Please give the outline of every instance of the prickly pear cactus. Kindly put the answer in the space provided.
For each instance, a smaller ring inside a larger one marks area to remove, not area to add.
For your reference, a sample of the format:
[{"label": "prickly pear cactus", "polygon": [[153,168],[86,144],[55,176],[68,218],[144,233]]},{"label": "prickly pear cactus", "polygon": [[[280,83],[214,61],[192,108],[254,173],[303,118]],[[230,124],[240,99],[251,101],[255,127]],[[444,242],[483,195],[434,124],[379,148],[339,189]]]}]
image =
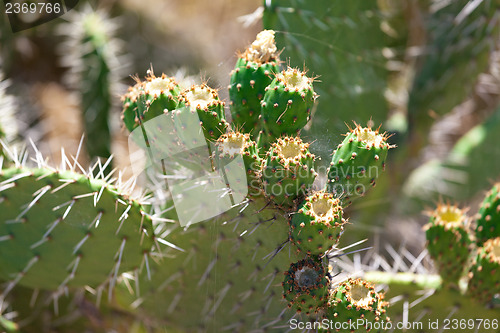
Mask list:
[{"label": "prickly pear cactus", "polygon": [[434,211],[430,212],[430,221],[424,228],[426,234],[427,246],[430,255],[435,262],[440,274],[443,278],[443,282],[447,284],[452,283],[457,284],[467,266],[471,246],[472,242],[469,236],[469,219],[463,211],[456,206],[449,204],[441,204]]},{"label": "prickly pear cactus", "polygon": [[0,209],[2,213],[0,217],[0,278],[9,283],[2,295],[6,294],[17,284],[34,288],[60,290],[66,287],[78,287],[89,286],[96,288],[109,283],[113,286],[121,273],[142,268],[152,251],[154,235],[151,221],[139,202],[128,197],[103,179],[96,179],[88,175],[83,175],[70,171],[59,171],[47,168],[33,169],[20,167],[1,170],[0,175]]}]

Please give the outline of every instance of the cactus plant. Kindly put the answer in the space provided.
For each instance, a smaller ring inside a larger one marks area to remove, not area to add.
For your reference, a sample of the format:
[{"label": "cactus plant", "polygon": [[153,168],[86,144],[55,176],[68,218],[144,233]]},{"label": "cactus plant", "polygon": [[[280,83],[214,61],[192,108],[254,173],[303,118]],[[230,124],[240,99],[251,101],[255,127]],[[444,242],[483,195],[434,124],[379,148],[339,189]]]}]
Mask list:
[{"label": "cactus plant", "polygon": [[[423,85],[416,84],[410,95],[409,115],[402,109],[396,114],[410,125],[398,127],[402,134],[428,134],[429,121],[424,105],[434,105],[431,96],[419,93],[421,86],[432,87],[433,76],[415,66],[414,47],[415,29],[427,27],[407,13],[398,15],[413,18],[399,22],[405,32],[392,31],[381,5],[389,10],[407,8],[390,2],[277,0],[264,3],[264,21],[280,30],[261,32],[254,43],[238,58],[230,79],[228,111],[216,91],[205,84],[181,87],[167,75],[156,77],[151,70],[142,84],[138,79],[123,98],[123,120],[132,140],[147,155],[152,143],[160,144],[161,161],[137,180],[152,207],[145,212],[144,202],[136,202],[125,214],[121,202],[135,202],[127,194],[115,192],[101,165],[82,175],[76,172],[77,156],[70,172],[49,169],[37,151],[38,168],[28,169],[23,162],[27,157],[8,150],[12,163],[2,165],[0,209],[5,207],[10,223],[0,223],[0,229],[7,231],[25,226],[14,222],[23,212],[35,214],[40,228],[26,233],[0,234],[1,266],[0,326],[13,319],[25,332],[82,330],[156,332],[167,329],[174,332],[221,331],[285,331],[293,318],[313,325],[324,319],[335,323],[364,320],[358,331],[367,331],[372,323],[385,321],[388,314],[395,320],[443,319],[455,316],[491,319],[498,317],[495,281],[487,283],[490,293],[476,286],[488,279],[479,272],[491,269],[492,240],[482,240],[484,248],[468,257],[462,252],[475,240],[435,219],[428,225],[429,252],[435,254],[437,269],[440,252],[455,257],[454,270],[440,277],[418,264],[425,256],[412,257],[416,241],[408,251],[386,250],[394,256],[395,268],[377,255],[377,242],[395,241],[395,230],[407,231],[408,220],[424,222],[420,216],[402,216],[409,202],[400,200],[400,188],[419,157],[428,154],[412,135],[399,136],[379,133],[370,127],[385,120],[387,113],[384,92],[388,88],[386,74],[405,75],[404,82],[411,82],[413,71]],[[473,71],[472,81],[484,64],[483,40],[496,36],[495,9],[491,2],[465,2],[408,4],[420,9],[426,18],[439,19],[444,12],[455,18],[459,33],[480,32],[481,43],[472,43],[481,46],[479,64]],[[111,228],[101,234],[103,240],[92,244],[91,237],[76,239],[77,228],[49,222],[59,213],[59,205],[65,218],[100,214],[113,223],[128,215],[119,231],[146,223],[147,234],[138,229],[128,237],[118,270],[110,250],[122,251]],[[228,211],[198,223],[185,223],[175,187],[166,193],[165,182],[195,176],[188,193],[179,193],[193,200],[188,208],[203,215],[210,206],[229,201]],[[47,294],[31,288],[46,287],[56,310],[60,293],[81,296],[85,300],[61,315],[47,315],[47,304],[41,304],[29,315],[29,294]],[[376,231],[373,268],[356,253],[353,268],[345,266],[352,253],[343,254],[338,243],[358,239],[367,229]],[[160,133],[160,119],[180,121],[181,129],[173,133],[190,144],[195,132],[201,135],[194,150],[157,140],[161,135],[138,139],[132,135],[154,128]],[[321,163],[341,135],[342,120],[369,124],[366,128],[356,125],[333,155],[330,169],[324,173]],[[83,266],[84,256],[75,263],[57,259],[68,257],[76,247],[82,249],[91,244],[95,267]],[[366,189],[376,181],[379,185],[347,208],[357,194],[335,189],[335,185],[354,185]],[[499,173],[488,163],[483,164],[488,173],[475,173],[478,189]],[[90,307],[87,302],[107,284],[111,297],[106,302]],[[63,228],[68,240],[59,254],[48,245],[60,245],[52,234]],[[18,256],[39,249],[45,250],[29,263],[17,268]],[[14,248],[15,239],[25,239],[35,231],[40,243],[28,250],[25,242]],[[54,256],[50,263],[55,279],[46,278],[48,269],[40,266],[47,253]],[[189,149],[177,167],[172,162],[174,148]],[[144,237],[134,248],[149,260],[137,255],[128,256],[127,245]],[[221,188],[206,192],[204,184],[220,177]],[[56,191],[43,186],[46,181],[68,181]],[[243,175],[231,178],[226,169],[234,162]],[[136,39],[127,40],[130,52],[149,51],[147,46],[135,48]],[[243,199],[231,186],[240,182],[249,194]],[[276,197],[274,188],[280,189],[290,184],[293,193]],[[182,122],[185,115],[197,115],[196,126]],[[386,310],[382,288],[396,305]],[[436,73],[450,73],[450,63],[442,62]],[[395,140],[404,152],[387,155]],[[99,274],[78,277],[84,268],[99,270]],[[291,66],[280,73],[278,54]],[[305,166],[306,176],[295,173],[295,166]],[[375,290],[367,281],[377,281],[385,284]],[[304,82],[305,90],[284,87]],[[95,206],[91,199],[95,191],[102,196]],[[479,209],[487,217],[494,204]],[[383,268],[389,272],[363,272],[360,266],[367,270]],[[488,141],[496,138],[492,127],[488,127]],[[62,195],[69,206],[53,203]],[[169,46],[154,35],[154,44]],[[379,177],[386,161],[390,171]],[[453,194],[471,198],[468,190]],[[103,79],[93,88],[109,86]],[[424,52],[420,59],[427,61],[433,57]],[[449,247],[445,239],[463,246]],[[81,316],[95,322],[97,326],[85,323]],[[19,310],[20,318],[5,312]],[[366,280],[346,279],[357,274]],[[471,278],[467,287],[465,274],[469,270]],[[286,175],[277,175],[278,169],[286,169]],[[313,327],[320,331],[335,331],[329,328]],[[451,60],[457,59],[457,52],[451,51]],[[232,124],[224,116],[231,112]],[[400,38],[394,48],[393,36]],[[412,238],[423,240],[424,233]],[[375,177],[364,177],[371,170]],[[127,267],[126,257],[134,262]],[[445,86],[443,96],[451,93]],[[411,90],[408,84],[401,91]]]}]

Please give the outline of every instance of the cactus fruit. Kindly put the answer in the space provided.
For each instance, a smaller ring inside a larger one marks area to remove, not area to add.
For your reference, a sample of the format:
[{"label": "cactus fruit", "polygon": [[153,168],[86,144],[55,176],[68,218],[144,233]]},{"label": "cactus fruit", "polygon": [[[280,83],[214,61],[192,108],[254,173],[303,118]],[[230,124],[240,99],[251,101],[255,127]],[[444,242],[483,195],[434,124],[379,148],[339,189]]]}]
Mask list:
[{"label": "cactus fruit", "polygon": [[259,151],[256,143],[250,139],[250,133],[243,134],[239,132],[235,132],[231,131],[219,137],[215,144],[216,147],[214,159],[216,164],[216,170],[221,166],[226,165],[236,156],[242,156],[244,165],[240,166],[246,170],[248,187],[249,191],[248,194],[253,197],[262,194],[260,177],[261,161],[259,155]]},{"label": "cactus fruit", "polygon": [[137,83],[133,86],[129,88],[126,94],[122,96],[123,110],[122,119],[127,129],[131,132],[143,122],[147,121],[162,114],[166,111],[170,111],[176,109],[179,103],[178,98],[180,91],[180,87],[174,79],[163,74],[159,77],[155,76],[152,70],[149,70],[145,80],[141,82],[138,78]]},{"label": "cactus fruit", "polygon": [[295,136],[309,121],[312,107],[317,96],[313,89],[312,78],[307,77],[305,73],[293,68],[288,68],[277,75],[266,89],[261,105],[261,113],[264,129],[259,141],[259,145],[265,147],[276,139],[283,135]]},{"label": "cactus fruit", "polygon": [[226,132],[228,125],[225,119],[224,110],[224,102],[220,100],[217,91],[204,84],[200,85],[194,85],[187,89],[181,92],[181,96],[179,99],[179,104],[183,106],[187,106],[192,113],[197,112],[205,137],[209,141],[216,141],[220,136]]},{"label": "cactus fruit", "polygon": [[482,203],[477,216],[475,233],[476,237],[476,242],[479,246],[489,239],[497,237],[500,237],[500,183],[496,183],[487,194]]},{"label": "cactus fruit", "polygon": [[279,206],[288,207],[293,207],[295,199],[305,196],[310,189],[317,174],[314,169],[314,162],[315,156],[308,151],[309,144],[305,143],[298,137],[281,137],[275,142],[267,153],[262,166],[262,179],[266,196]]},{"label": "cactus fruit", "polygon": [[326,303],[328,294],[329,279],[326,275],[325,269],[321,261],[308,257],[296,263],[292,263],[287,271],[284,272],[285,276],[283,284],[282,283],[284,292],[283,296],[289,303],[289,307],[293,307],[300,313],[304,313],[308,315],[318,312],[322,306]]},{"label": "cactus fruit", "polygon": [[142,205],[103,179],[99,179],[69,171],[56,171],[49,169],[31,169],[20,167],[2,170],[0,174],[0,262],[0,279],[10,282],[3,294],[7,293],[17,284],[37,288],[53,290],[69,287],[99,287],[108,282],[113,284],[120,273],[141,268],[152,250],[153,238],[152,221],[142,209]]},{"label": "cactus fruit", "polygon": [[371,328],[375,322],[390,321],[386,314],[388,303],[383,301],[384,295],[375,291],[374,287],[372,283],[359,279],[349,279],[339,284],[330,294],[326,311],[326,317],[331,320],[338,323],[356,323],[354,330],[350,328],[345,330],[347,332],[364,332],[371,331]]},{"label": "cactus fruit", "polygon": [[346,223],[342,216],[343,212],[339,198],[334,198],[332,194],[319,191],[306,198],[292,218],[290,224],[290,239],[297,247],[301,251],[311,255],[321,255],[326,251],[333,247],[338,241],[343,231],[343,225]]},{"label": "cactus fruit", "polygon": [[483,246],[477,250],[477,254],[473,261],[469,274],[468,293],[470,295],[481,302],[487,303],[493,299],[494,295],[500,293],[500,237],[497,237],[484,242]]},{"label": "cactus fruit", "polygon": [[393,147],[387,143],[388,134],[384,133],[379,133],[379,130],[372,130],[371,127],[362,127],[357,123],[355,128],[350,130],[341,144],[339,144],[334,152],[328,171],[328,179],[326,187],[327,191],[334,194],[337,198],[341,198],[342,202],[346,204],[350,203],[350,200],[365,194],[368,186],[374,186],[376,180],[385,168],[385,162],[389,148]]},{"label": "cactus fruit", "polygon": [[468,218],[464,211],[453,205],[449,204],[439,204],[437,208],[430,213],[430,221],[424,228],[427,240],[427,248],[445,284],[453,284],[457,285],[459,280],[462,276],[467,265],[471,244],[468,231]]},{"label": "cactus fruit", "polygon": [[260,104],[265,92],[265,88],[271,83],[275,74],[279,72],[279,64],[278,53],[274,40],[274,31],[270,30],[264,30],[257,35],[256,39],[248,49],[243,53],[239,55],[235,68],[231,73],[229,89],[230,106],[232,117],[232,122],[238,130],[246,133],[250,133],[251,137],[257,137],[260,130],[260,123],[259,121],[261,106]]}]

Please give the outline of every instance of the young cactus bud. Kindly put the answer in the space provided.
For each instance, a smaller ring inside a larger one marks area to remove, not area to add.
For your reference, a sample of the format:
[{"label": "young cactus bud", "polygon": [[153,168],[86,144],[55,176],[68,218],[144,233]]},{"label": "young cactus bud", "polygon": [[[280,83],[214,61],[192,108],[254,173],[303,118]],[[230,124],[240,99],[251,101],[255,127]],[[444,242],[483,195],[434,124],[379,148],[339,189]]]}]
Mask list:
[{"label": "young cactus bud", "polygon": [[327,300],[328,292],[329,280],[326,275],[325,269],[321,261],[309,257],[296,263],[292,263],[288,271],[284,272],[285,276],[283,284],[283,297],[289,302],[288,306],[296,309],[300,313],[310,314],[317,313],[320,308],[324,306]]},{"label": "young cactus bud", "polygon": [[256,39],[248,49],[244,53],[239,55],[235,68],[231,73],[229,89],[230,106],[233,124],[242,131],[256,137],[260,130],[259,125],[259,121],[261,106],[260,104],[265,92],[265,88],[271,83],[275,74],[279,72],[279,62],[277,49],[274,38],[274,31],[270,30],[264,30],[258,34]]},{"label": "young cactus bud", "polygon": [[463,273],[466,267],[470,251],[471,241],[468,234],[467,217],[463,210],[449,204],[439,204],[437,208],[430,213],[430,220],[428,224],[424,226],[427,242],[427,248],[445,284],[457,284]]},{"label": "young cactus bud", "polygon": [[339,199],[334,198],[332,194],[319,191],[310,196],[305,200],[291,219],[290,240],[297,246],[299,250],[311,255],[321,255],[326,251],[333,247],[338,241],[343,231],[343,225],[346,223],[342,216],[343,212]]},{"label": "young cactus bud", "polygon": [[197,112],[205,137],[209,141],[216,141],[221,135],[225,133],[228,126],[228,124],[225,119],[224,110],[224,103],[219,98],[217,91],[204,84],[200,85],[194,85],[190,88],[185,90],[181,93],[180,103],[184,106],[187,106],[192,113]]},{"label": "young cactus bud", "polygon": [[368,188],[375,185],[375,181],[385,168],[385,162],[387,155],[388,149],[392,148],[386,141],[388,137],[385,133],[380,134],[378,130],[373,130],[369,127],[362,127],[356,123],[356,127],[346,134],[346,138],[338,146],[333,155],[328,172],[328,178],[326,190],[342,200],[343,204],[349,204],[351,199],[364,195]]},{"label": "young cactus bud", "polygon": [[481,205],[477,216],[475,233],[476,235],[476,241],[479,246],[483,244],[486,240],[497,237],[500,237],[500,183],[496,183],[493,187],[487,194]]},{"label": "young cactus bud", "polygon": [[326,311],[326,317],[329,319],[339,323],[356,323],[357,329],[349,332],[368,332],[375,322],[386,321],[390,320],[386,315],[388,303],[383,301],[384,295],[376,292],[374,286],[369,282],[359,279],[350,279],[338,285],[330,294]]},{"label": "young cactus bud", "polygon": [[468,294],[479,301],[485,303],[489,302],[493,299],[494,295],[500,293],[500,237],[499,237],[485,241],[483,246],[477,250],[477,254],[473,261],[473,263],[469,273]]},{"label": "young cactus bud", "polygon": [[308,77],[302,72],[297,69],[289,68],[276,75],[272,83],[268,86],[261,104],[261,113],[264,127],[264,131],[261,135],[259,145],[264,147],[278,138],[284,135],[288,135],[295,136],[306,125],[309,120],[312,108],[317,95],[315,93],[312,85],[313,79]]},{"label": "young cactus bud", "polygon": [[141,82],[139,81],[133,86],[129,88],[126,94],[122,96],[123,110],[122,119],[127,129],[131,132],[141,124],[168,111],[174,110],[178,107],[180,90],[179,86],[174,78],[168,77],[164,74],[159,77],[156,76],[149,70],[145,81]]},{"label": "young cactus bud", "polygon": [[219,137],[215,144],[216,147],[214,159],[215,163],[217,169],[226,165],[236,156],[241,156],[243,160],[244,165],[238,166],[246,170],[248,189],[248,194],[251,196],[257,196],[261,194],[260,176],[259,175],[261,167],[261,161],[256,143],[250,139],[250,135],[237,132],[230,132]]},{"label": "young cactus bud", "polygon": [[262,177],[265,193],[273,202],[279,206],[290,207],[294,206],[294,200],[301,196],[305,195],[312,185],[317,174],[314,169],[314,162],[315,156],[308,151],[308,144],[303,142],[299,137],[283,137],[276,141],[268,152],[262,166]]}]

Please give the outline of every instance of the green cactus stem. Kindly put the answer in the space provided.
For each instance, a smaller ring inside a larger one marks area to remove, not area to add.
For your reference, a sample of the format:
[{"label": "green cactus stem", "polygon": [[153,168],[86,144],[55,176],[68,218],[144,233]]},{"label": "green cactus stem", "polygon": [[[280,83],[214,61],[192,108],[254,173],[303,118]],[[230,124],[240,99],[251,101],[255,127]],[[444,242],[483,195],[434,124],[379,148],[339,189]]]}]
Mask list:
[{"label": "green cactus stem", "polygon": [[496,183],[487,194],[482,203],[476,218],[476,230],[475,228],[476,241],[479,246],[489,239],[500,237],[500,183]]},{"label": "green cactus stem", "polygon": [[266,196],[272,200],[276,205],[286,207],[293,207],[297,198],[303,197],[307,194],[311,187],[317,174],[314,168],[314,164],[315,156],[308,151],[309,144],[305,143],[298,137],[284,137],[278,139],[267,153],[262,166],[262,179]]},{"label": "green cactus stem", "polygon": [[[369,328],[375,323],[383,321],[387,322],[391,320],[386,315],[388,303],[384,301],[384,294],[376,292],[373,284],[358,278],[359,279],[349,279],[339,284],[330,294],[325,317],[339,323],[356,323],[356,329],[352,330],[349,328],[343,331],[348,332],[359,332],[376,331]],[[362,320],[362,323],[357,320]]]},{"label": "green cactus stem", "polygon": [[210,142],[217,140],[220,136],[226,132],[228,125],[225,119],[224,110],[224,102],[220,100],[217,91],[204,84],[200,85],[194,85],[187,89],[181,92],[180,105],[188,107],[191,112],[197,112],[206,139]]},{"label": "green cactus stem", "polygon": [[351,200],[364,195],[370,186],[374,186],[377,179],[384,169],[388,150],[393,147],[386,142],[388,137],[386,133],[380,133],[379,130],[372,130],[371,127],[363,127],[356,124],[355,128],[350,130],[341,144],[339,144],[334,152],[328,171],[328,178],[326,190],[342,200],[343,204],[350,204]]},{"label": "green cactus stem", "polygon": [[500,237],[498,237],[485,241],[482,247],[478,249],[469,273],[468,294],[477,300],[484,303],[490,302],[493,299],[494,295],[500,293]]},{"label": "green cactus stem", "polygon": [[313,89],[313,79],[306,76],[305,73],[293,68],[288,68],[277,75],[267,88],[261,104],[261,114],[264,128],[259,140],[259,146],[266,148],[277,138],[283,135],[295,136],[306,125],[310,118],[311,110],[317,97]]},{"label": "green cactus stem", "polygon": [[69,171],[59,171],[51,169],[31,169],[21,167],[1,170],[0,175],[0,266],[0,279],[9,282],[3,293],[6,294],[17,284],[33,288],[57,290],[67,287],[78,287],[89,286],[93,288],[101,287],[107,283],[113,285],[120,273],[140,269],[147,260],[152,249],[154,236],[151,219],[143,210],[143,206],[127,194],[103,179],[99,179]]},{"label": "green cactus stem", "polygon": [[314,313],[318,313],[321,308],[326,304],[328,293],[329,280],[327,276],[323,265],[321,261],[309,257],[296,263],[292,263],[288,271],[284,272],[285,277],[283,284],[283,297],[289,302],[287,306],[295,308],[298,313],[304,313],[309,316]]},{"label": "green cactus stem", "polygon": [[290,239],[292,243],[296,245],[299,250],[310,255],[321,255],[326,251],[332,248],[338,241],[343,231],[343,226],[346,221],[342,218],[343,212],[339,199],[334,198],[332,194],[319,191],[306,198],[292,218],[290,224]]},{"label": "green cactus stem", "polygon": [[279,72],[279,61],[277,48],[274,39],[275,32],[271,30],[264,30],[258,34],[255,41],[246,49],[244,53],[238,55],[238,59],[235,68],[231,73],[229,89],[230,106],[232,117],[232,122],[238,130],[250,134],[252,138],[257,136],[260,130],[260,124],[259,120],[261,108],[260,104],[265,92],[265,88],[272,82],[275,74]]},{"label": "green cactus stem", "polygon": [[453,284],[457,285],[460,278],[462,277],[467,265],[471,244],[471,240],[469,236],[468,218],[464,211],[453,205],[449,204],[439,204],[437,208],[430,213],[430,220],[428,224],[424,226],[427,242],[427,248],[443,280],[446,285]]}]

